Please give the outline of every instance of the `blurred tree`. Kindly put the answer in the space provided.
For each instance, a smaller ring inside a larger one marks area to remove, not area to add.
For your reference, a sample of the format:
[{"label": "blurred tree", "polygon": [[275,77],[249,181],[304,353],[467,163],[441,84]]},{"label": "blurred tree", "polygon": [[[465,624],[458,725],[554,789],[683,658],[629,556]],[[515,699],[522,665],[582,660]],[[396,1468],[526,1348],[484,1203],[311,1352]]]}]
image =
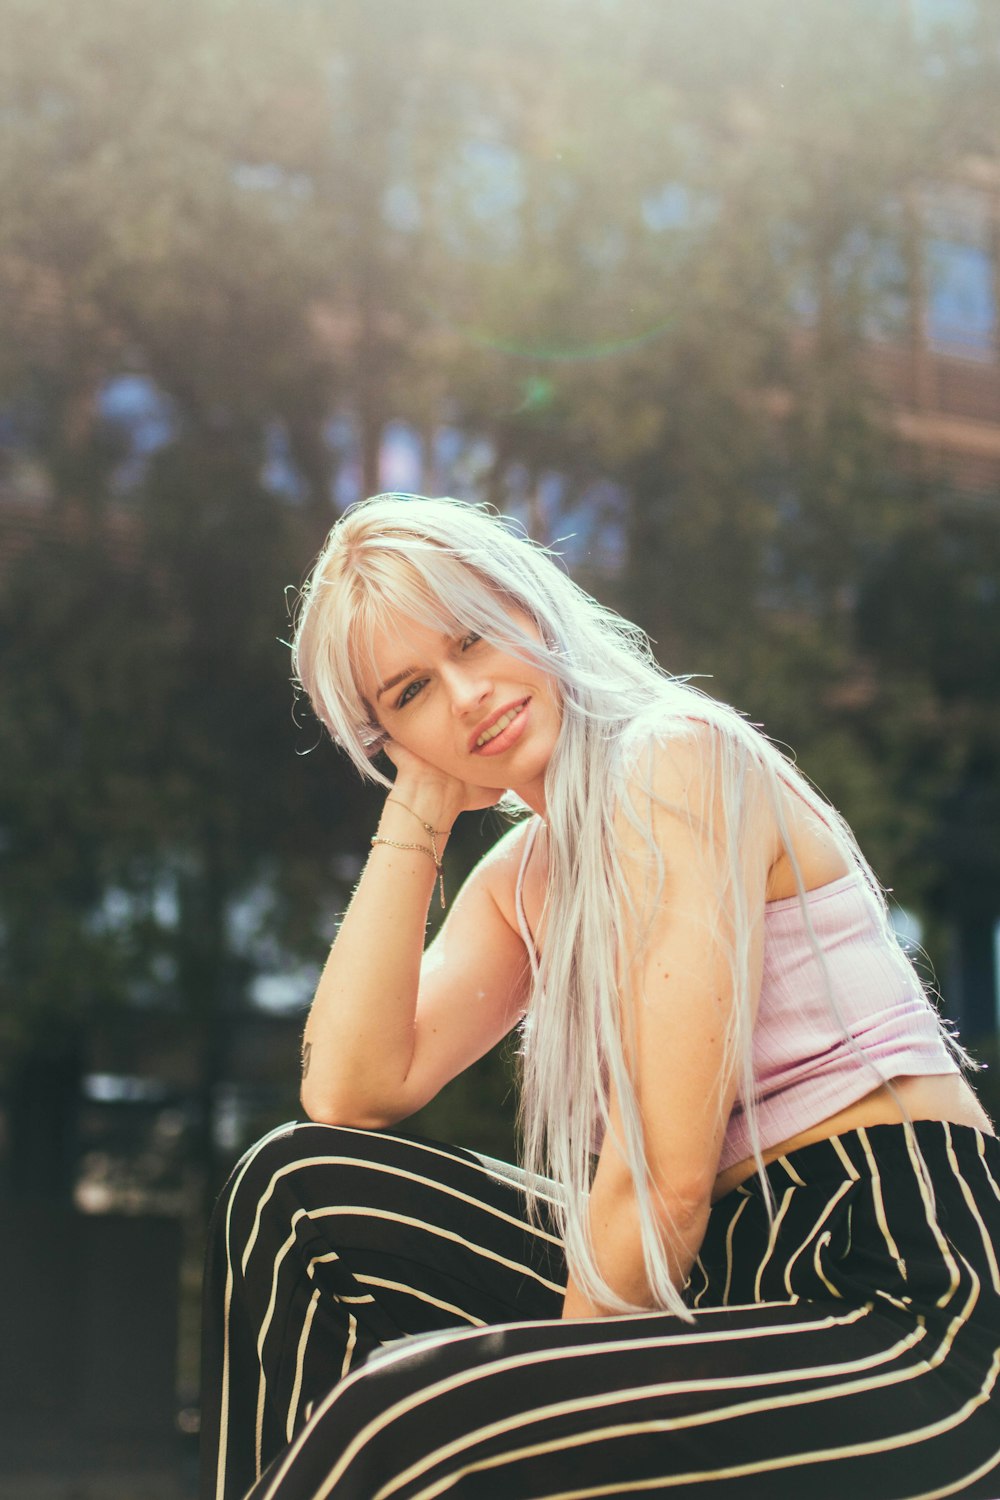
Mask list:
[{"label": "blurred tree", "polygon": [[[339,831],[348,848],[359,801],[339,795],[327,761],[297,763],[280,635],[288,634],[283,589],[298,577],[317,533],[294,507],[283,506],[260,486],[265,430],[325,356],[310,353],[308,263],[295,253],[294,193],[282,177],[262,193],[243,180],[257,122],[288,80],[225,45],[234,21],[226,5],[40,5],[12,0],[4,32],[18,67],[2,72],[8,138],[0,169],[0,306],[8,333],[0,360],[0,390],[21,447],[39,464],[50,513],[38,543],[4,566],[0,663],[8,713],[0,730],[4,1032],[14,1187],[48,1194],[66,1191],[74,1077],[86,1063],[86,1031],[116,1003],[172,1005],[198,1059],[202,1129],[208,1139],[227,1020],[245,1003],[254,968],[232,939],[235,908],[248,903],[259,926],[271,925],[274,954],[309,930],[315,950],[320,905],[343,897],[329,864]],[[107,379],[129,367],[151,377],[170,411],[160,456],[135,467],[100,411]],[[297,907],[305,885],[315,893],[307,915]]]},{"label": "blurred tree", "polygon": [[873,664],[874,701],[861,727],[887,770],[895,806],[906,816],[913,800],[922,805],[911,886],[926,907],[941,914],[951,928],[950,977],[961,980],[959,1020],[966,1035],[979,1038],[996,1030],[995,928],[1000,910],[1000,868],[995,831],[1000,824],[1000,730],[996,688],[1000,678],[1000,521],[994,508],[969,504],[943,487],[915,499],[909,518],[863,579],[858,612],[861,638]]},{"label": "blurred tree", "polygon": [[[86,1030],[121,1004],[165,1006],[175,1014],[197,1065],[202,1127],[207,1133],[229,1039],[262,958],[270,968],[318,939],[345,890],[330,866],[332,851],[359,846],[364,799],[349,797],[327,754],[295,759],[314,738],[291,723],[282,589],[301,555],[301,537],[259,484],[246,456],[215,444],[178,443],[155,465],[145,490],[146,525],[132,535],[60,536],[9,566],[0,598],[0,667],[6,706],[0,738],[0,825],[4,832],[2,1022],[12,1098],[26,1103],[11,1121],[11,1165],[35,1160],[35,1185],[47,1185],[36,1151],[22,1150],[21,1123],[35,1139],[35,1120],[72,1106],[65,1058],[84,1066]],[[15,1082],[31,1076],[35,1101]],[[64,1170],[54,1158],[50,1169],[61,1184]]]}]

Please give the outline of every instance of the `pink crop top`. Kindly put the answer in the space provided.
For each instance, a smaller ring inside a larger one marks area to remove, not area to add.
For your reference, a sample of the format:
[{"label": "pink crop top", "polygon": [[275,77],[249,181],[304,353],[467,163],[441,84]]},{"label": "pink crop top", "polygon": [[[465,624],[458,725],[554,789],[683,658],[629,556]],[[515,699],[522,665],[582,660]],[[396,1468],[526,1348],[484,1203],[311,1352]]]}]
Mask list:
[{"label": "pink crop top", "polygon": [[[808,892],[805,898],[816,944],[825,959],[826,977],[816,956],[798,895],[766,904],[762,988],[752,1047],[761,1150],[807,1129],[866,1095],[884,1081],[902,1075],[955,1073],[959,1069],[940,1032],[937,1017],[909,961],[885,929],[880,906],[859,871]],[[719,1167],[720,1171],[752,1155],[746,1115],[738,1100],[728,1122]],[[528,834],[516,888],[516,913],[536,977],[536,950],[524,915],[521,887],[538,822]],[[839,1007],[840,1018],[831,1009],[827,981]]]},{"label": "pink crop top", "polygon": [[[798,895],[768,903],[765,909],[764,961],[760,1004],[753,1036],[753,1067],[758,1099],[758,1124],[762,1149],[798,1134],[869,1093],[881,1082],[903,1075],[955,1073],[959,1069],[941,1034],[937,1018],[913,968],[891,935],[885,933],[881,908],[859,872],[850,874],[807,893],[806,902],[817,946],[825,958],[826,978],[813,950]],[[751,1156],[749,1133],[743,1107],[738,1101],[729,1119],[719,1170]],[[827,980],[842,1014],[839,1020],[830,1004]],[[844,1037],[845,1026],[855,1046]]]}]

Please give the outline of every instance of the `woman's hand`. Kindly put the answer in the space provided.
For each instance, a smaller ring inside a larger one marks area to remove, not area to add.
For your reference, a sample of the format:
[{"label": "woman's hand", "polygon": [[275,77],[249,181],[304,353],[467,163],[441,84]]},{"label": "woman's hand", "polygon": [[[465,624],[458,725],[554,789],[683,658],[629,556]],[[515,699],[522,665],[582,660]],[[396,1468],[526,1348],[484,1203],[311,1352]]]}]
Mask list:
[{"label": "woman's hand", "polygon": [[503,794],[502,790],[494,787],[479,787],[450,776],[388,738],[380,747],[399,772],[393,787],[413,811],[437,828],[450,829],[460,812],[485,809],[495,805]]}]

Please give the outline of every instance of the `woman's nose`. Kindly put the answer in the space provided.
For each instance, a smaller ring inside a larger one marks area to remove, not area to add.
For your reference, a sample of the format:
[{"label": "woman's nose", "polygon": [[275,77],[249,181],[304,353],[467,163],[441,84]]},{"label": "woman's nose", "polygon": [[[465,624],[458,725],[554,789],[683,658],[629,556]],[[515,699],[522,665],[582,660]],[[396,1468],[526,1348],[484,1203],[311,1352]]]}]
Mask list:
[{"label": "woman's nose", "polygon": [[487,700],[492,690],[492,681],[485,673],[465,667],[455,669],[450,685],[450,693],[453,713],[460,718]]}]

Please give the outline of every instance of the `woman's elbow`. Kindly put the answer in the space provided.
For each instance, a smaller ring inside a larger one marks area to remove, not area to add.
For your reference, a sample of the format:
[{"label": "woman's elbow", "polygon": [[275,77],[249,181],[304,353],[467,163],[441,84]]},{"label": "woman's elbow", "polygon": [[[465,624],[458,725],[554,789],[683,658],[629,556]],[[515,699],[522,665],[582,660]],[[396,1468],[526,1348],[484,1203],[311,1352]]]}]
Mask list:
[{"label": "woman's elbow", "polygon": [[353,1129],[374,1131],[385,1129],[396,1124],[406,1115],[406,1111],[394,1111],[382,1108],[373,1108],[356,1100],[345,1099],[304,1081],[300,1091],[300,1101],[302,1109],[308,1119],[314,1123]]},{"label": "woman's elbow", "polygon": [[694,1232],[703,1234],[711,1209],[712,1194],[714,1186],[714,1177],[698,1175],[673,1177],[668,1185],[661,1187],[659,1196],[666,1222],[681,1232]]}]

